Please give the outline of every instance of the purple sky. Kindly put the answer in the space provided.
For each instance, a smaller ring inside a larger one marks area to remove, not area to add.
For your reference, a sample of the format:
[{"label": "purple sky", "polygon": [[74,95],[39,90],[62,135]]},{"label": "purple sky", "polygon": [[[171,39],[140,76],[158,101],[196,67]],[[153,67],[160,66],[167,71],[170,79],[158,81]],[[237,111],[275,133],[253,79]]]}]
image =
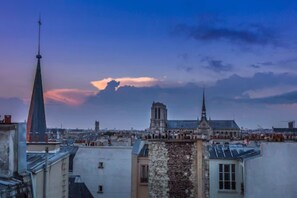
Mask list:
[{"label": "purple sky", "polygon": [[171,0],[129,1],[115,0],[97,1],[93,0],[67,1],[48,0],[42,1],[33,0],[0,2],[0,69],[0,114],[12,114],[15,121],[27,120],[28,108],[36,66],[38,17],[41,12],[42,24],[41,49],[42,57],[42,71],[46,103],[46,114],[48,127],[59,127],[62,123],[64,127],[94,128],[94,120],[100,120],[101,128],[146,129],[149,125],[149,114],[151,103],[155,101],[166,103],[169,113],[169,119],[195,119],[200,115],[202,88],[206,86],[207,112],[212,119],[235,119],[240,127],[249,128],[284,126],[286,121],[295,119],[297,115],[297,72],[296,68],[297,58],[297,2],[276,0],[262,1],[251,0],[244,3],[235,0],[217,1]]}]

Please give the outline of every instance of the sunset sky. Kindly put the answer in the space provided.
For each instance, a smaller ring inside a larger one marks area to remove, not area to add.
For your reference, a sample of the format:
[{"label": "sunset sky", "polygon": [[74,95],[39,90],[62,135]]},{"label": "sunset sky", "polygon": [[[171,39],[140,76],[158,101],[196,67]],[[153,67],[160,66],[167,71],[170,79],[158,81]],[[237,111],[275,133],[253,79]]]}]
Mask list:
[{"label": "sunset sky", "polygon": [[55,127],[94,128],[94,120],[100,120],[101,128],[135,129],[144,129],[149,127],[150,106],[154,100],[167,104],[169,119],[196,119],[200,115],[202,91],[205,86],[207,113],[211,119],[235,119],[239,126],[245,128],[270,128],[274,126],[285,126],[286,121],[297,119],[297,2],[293,0],[251,0],[247,1],[189,0],[69,0],[65,1],[51,0],[39,1],[35,0],[17,1],[0,1],[1,10],[0,15],[0,115],[12,114],[14,122],[27,120],[28,109],[36,67],[38,19],[40,13],[42,22],[41,37],[42,70],[44,91],[46,100],[46,115],[48,127]]}]

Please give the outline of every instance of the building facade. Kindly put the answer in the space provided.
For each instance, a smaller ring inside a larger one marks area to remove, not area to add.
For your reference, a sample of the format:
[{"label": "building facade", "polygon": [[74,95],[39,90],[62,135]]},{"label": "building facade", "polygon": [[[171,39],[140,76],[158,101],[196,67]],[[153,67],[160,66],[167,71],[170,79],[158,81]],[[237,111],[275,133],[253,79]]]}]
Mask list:
[{"label": "building facade", "polygon": [[296,185],[297,179],[297,171],[296,173],[297,159],[296,153],[297,151],[297,144],[292,142],[283,142],[279,143],[275,142],[263,142],[261,145],[261,154],[255,157],[246,159],[244,162],[244,193],[246,198],[261,198],[265,197],[282,198],[292,198],[296,197],[297,191]]},{"label": "building facade", "polygon": [[157,139],[153,140],[149,140],[149,174],[148,179],[149,197],[160,197],[164,198],[169,197],[196,197],[203,198],[208,197],[208,160],[206,160],[207,156],[205,152],[203,141],[200,139],[191,140],[183,139],[176,140]]},{"label": "building facade", "polygon": [[210,198],[244,198],[243,167],[243,159],[246,159],[248,157],[259,155],[259,151],[257,149],[240,145],[233,145],[225,144],[227,145],[218,144],[220,145],[215,144],[215,145],[208,145],[209,159],[209,184]]},{"label": "building facade", "polygon": [[79,147],[73,160],[73,175],[79,175],[81,179],[89,190],[94,198],[112,198],[116,197],[127,198],[131,198],[131,157],[132,147],[128,146],[89,146],[87,147]]},{"label": "building facade", "polygon": [[33,143],[30,145],[28,145],[27,159],[28,169],[31,173],[32,179],[32,188],[34,193],[34,197],[38,197],[55,198],[59,197],[64,198],[68,198],[69,194],[68,190],[69,164],[69,153],[61,151],[59,147],[59,143]]},{"label": "building facade", "polygon": [[208,157],[204,142],[200,139],[152,139],[145,141],[138,140],[133,147],[132,156],[132,198],[160,197],[164,198],[169,197],[194,197],[205,198],[209,197],[208,170]]},{"label": "building facade", "polygon": [[3,120],[0,121],[0,198],[16,198],[14,197],[22,198],[32,198],[33,196],[31,179],[30,174],[27,170],[26,145],[26,127],[25,123],[11,123],[11,116],[5,115]]}]

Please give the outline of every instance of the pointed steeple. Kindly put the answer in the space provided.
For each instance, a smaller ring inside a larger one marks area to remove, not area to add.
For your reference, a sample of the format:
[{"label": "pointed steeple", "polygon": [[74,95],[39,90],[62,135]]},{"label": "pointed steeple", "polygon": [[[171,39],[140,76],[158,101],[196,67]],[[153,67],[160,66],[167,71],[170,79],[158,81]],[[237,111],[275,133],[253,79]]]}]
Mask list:
[{"label": "pointed steeple", "polygon": [[207,120],[206,112],[205,97],[205,89],[203,89],[203,96],[202,103],[201,118],[201,122],[203,120]]},{"label": "pointed steeple", "polygon": [[44,106],[43,89],[42,84],[41,69],[41,65],[40,61],[42,57],[40,53],[40,35],[41,21],[39,17],[38,26],[39,24],[38,39],[38,54],[36,55],[37,61],[37,67],[35,77],[32,94],[30,106],[27,123],[27,141],[30,142],[34,141],[35,142],[45,142],[46,140],[46,134],[45,136],[46,129],[45,110]]}]

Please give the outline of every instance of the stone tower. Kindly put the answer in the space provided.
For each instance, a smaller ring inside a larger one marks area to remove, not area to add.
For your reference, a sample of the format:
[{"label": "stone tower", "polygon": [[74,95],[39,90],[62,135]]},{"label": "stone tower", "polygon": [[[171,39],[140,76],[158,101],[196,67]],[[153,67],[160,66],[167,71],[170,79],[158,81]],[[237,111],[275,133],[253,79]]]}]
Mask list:
[{"label": "stone tower", "polygon": [[150,131],[155,134],[164,133],[166,129],[167,117],[167,110],[166,105],[163,104],[159,102],[153,102],[151,109],[151,114],[150,127]]},{"label": "stone tower", "polygon": [[43,90],[41,72],[41,59],[42,57],[40,53],[40,31],[41,23],[40,18],[38,22],[39,26],[38,48],[38,53],[36,57],[37,59],[37,67],[35,77],[32,94],[30,106],[27,123],[27,133],[26,138],[28,142],[45,142],[46,140],[46,127],[45,110],[44,105]]}]

